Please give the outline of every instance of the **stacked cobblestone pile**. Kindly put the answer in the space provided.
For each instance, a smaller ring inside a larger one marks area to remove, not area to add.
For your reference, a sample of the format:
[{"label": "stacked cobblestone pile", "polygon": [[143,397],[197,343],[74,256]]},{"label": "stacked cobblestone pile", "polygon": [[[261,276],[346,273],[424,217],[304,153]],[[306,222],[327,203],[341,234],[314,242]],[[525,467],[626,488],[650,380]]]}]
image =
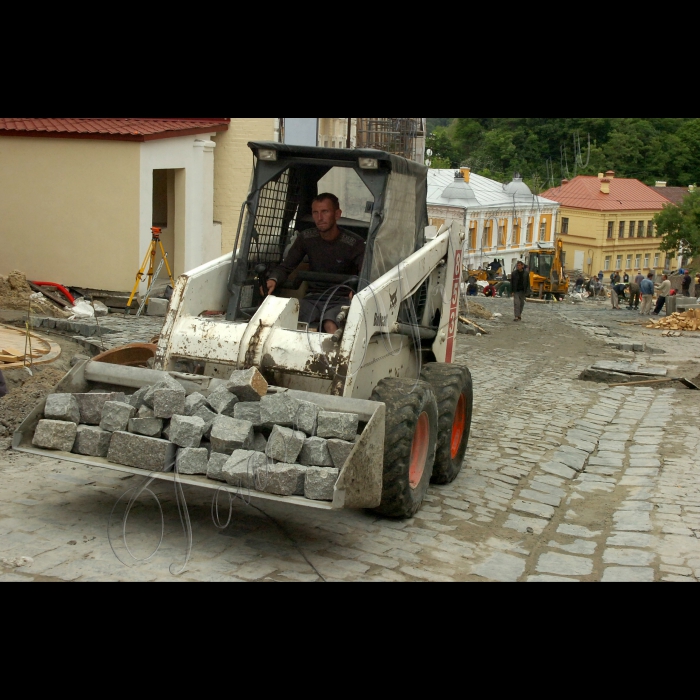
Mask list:
[{"label": "stacked cobblestone pile", "polygon": [[204,476],[243,490],[252,490],[282,496],[302,496],[310,500],[332,501],[339,476],[358,439],[359,417],[353,414],[323,412],[316,404],[295,399],[285,393],[268,395],[268,384],[256,369],[234,373],[228,382],[208,394],[196,393],[188,396],[180,383],[169,377],[155,386],[143,388],[130,396],[121,393],[55,394],[48,397],[43,419],[39,421],[33,440],[35,447],[106,459],[116,464],[154,471],[166,470],[174,464],[181,475]]}]

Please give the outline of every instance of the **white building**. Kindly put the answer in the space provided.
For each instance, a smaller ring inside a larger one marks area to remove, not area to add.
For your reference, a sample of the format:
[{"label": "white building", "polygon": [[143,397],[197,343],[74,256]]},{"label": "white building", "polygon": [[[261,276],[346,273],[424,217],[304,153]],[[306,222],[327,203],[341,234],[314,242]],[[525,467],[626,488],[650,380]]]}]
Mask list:
[{"label": "white building", "polygon": [[560,204],[534,195],[521,178],[516,176],[512,182],[506,185],[472,173],[467,167],[460,170],[433,170],[429,171],[428,206],[430,223],[438,228],[445,223],[457,221],[463,225],[468,232],[465,247],[464,265],[466,270],[484,268],[496,259],[505,261],[505,271],[510,273],[518,260],[526,260],[526,251],[536,248],[554,248]]}]

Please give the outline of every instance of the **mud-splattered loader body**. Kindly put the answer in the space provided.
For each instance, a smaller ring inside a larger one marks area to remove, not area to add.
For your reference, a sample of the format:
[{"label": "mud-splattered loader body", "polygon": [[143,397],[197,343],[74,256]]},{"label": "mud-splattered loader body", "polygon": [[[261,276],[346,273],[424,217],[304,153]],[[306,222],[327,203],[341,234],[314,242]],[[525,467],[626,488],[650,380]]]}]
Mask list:
[{"label": "mud-splattered loader body", "polygon": [[[466,368],[453,366],[459,309],[464,230],[455,224],[427,241],[427,168],[383,152],[293,147],[272,143],[250,144],[256,160],[251,191],[242,211],[235,252],[179,277],[159,343],[153,373],[135,376],[129,368],[105,369],[90,363],[80,370],[81,391],[94,382],[119,387],[156,383],[165,371],[200,390],[235,371],[256,367],[277,391],[289,391],[332,411],[354,406],[361,418],[362,434],[341,475],[331,507],[377,508],[389,516],[408,517],[419,509],[430,482],[449,483],[461,470],[471,422],[472,396],[471,379]],[[273,297],[263,295],[265,277],[282,261],[297,235],[314,226],[310,208],[318,193],[331,191],[339,197],[345,214],[339,225],[366,239],[367,251],[361,276],[349,279],[319,274],[302,267]],[[327,282],[353,299],[339,320],[340,332],[333,337],[299,322],[300,303],[308,282]],[[197,478],[191,482],[214,489],[222,487]],[[280,499],[266,494],[250,494],[254,497]],[[26,434],[15,439],[26,447]],[[304,499],[286,499],[301,505]]]}]

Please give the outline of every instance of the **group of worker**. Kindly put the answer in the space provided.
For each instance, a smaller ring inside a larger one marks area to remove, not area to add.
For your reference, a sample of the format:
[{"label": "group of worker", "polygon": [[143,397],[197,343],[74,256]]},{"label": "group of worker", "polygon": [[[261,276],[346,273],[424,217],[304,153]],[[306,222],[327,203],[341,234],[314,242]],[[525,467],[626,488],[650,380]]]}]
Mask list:
[{"label": "group of worker", "polygon": [[[666,305],[668,297],[675,293],[672,289],[672,285],[668,275],[664,274],[660,284],[654,285],[655,273],[651,272],[645,277],[640,270],[634,280],[630,281],[629,275],[625,274],[623,279],[619,273],[614,273],[611,277],[611,297],[613,310],[620,310],[620,299],[627,299],[627,292],[629,292],[629,310],[640,310],[641,315],[659,315]],[[689,297],[693,279],[688,271],[681,271],[683,275],[682,291],[684,296]],[[653,299],[656,292],[657,300],[654,310],[652,312]]]}]

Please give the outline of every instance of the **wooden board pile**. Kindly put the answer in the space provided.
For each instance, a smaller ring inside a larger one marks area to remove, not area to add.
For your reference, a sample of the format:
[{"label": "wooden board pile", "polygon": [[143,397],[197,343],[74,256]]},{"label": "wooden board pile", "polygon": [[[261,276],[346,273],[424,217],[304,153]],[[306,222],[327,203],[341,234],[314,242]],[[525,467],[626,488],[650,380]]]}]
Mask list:
[{"label": "wooden board pile", "polygon": [[700,310],[690,310],[684,313],[675,313],[672,315],[655,321],[651,320],[646,327],[650,329],[669,331],[674,333],[687,331],[692,332],[700,331]]},{"label": "wooden board pile", "polygon": [[44,364],[56,360],[61,354],[60,346],[32,332],[28,340],[26,332],[12,327],[0,325],[0,370],[18,369],[30,364]]}]

